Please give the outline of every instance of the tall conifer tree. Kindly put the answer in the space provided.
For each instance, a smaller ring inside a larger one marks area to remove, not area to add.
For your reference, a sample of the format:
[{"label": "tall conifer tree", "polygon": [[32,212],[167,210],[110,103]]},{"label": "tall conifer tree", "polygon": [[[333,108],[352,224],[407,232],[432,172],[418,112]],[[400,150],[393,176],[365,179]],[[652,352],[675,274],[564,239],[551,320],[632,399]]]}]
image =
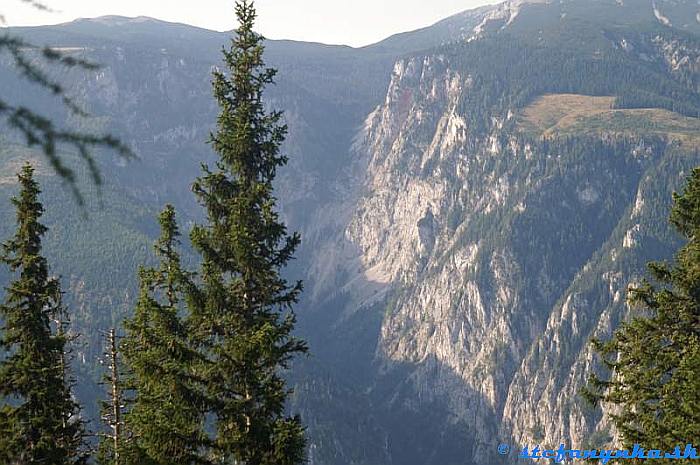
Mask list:
[{"label": "tall conifer tree", "polygon": [[[85,435],[82,422],[79,418],[79,407],[71,398],[68,370],[65,357],[67,337],[63,327],[65,315],[60,302],[61,291],[58,280],[50,277],[46,260],[42,255],[42,237],[47,229],[39,220],[44,210],[39,200],[40,187],[33,177],[33,169],[27,163],[18,176],[21,188],[18,197],[11,199],[16,208],[17,232],[11,240],[3,244],[2,261],[8,265],[14,279],[6,289],[6,300],[0,307],[0,320],[3,324],[0,334],[0,348],[3,352],[0,363],[0,463],[30,463],[67,464],[84,463],[87,459],[83,448]],[[60,320],[61,331],[51,323],[56,319]]]},{"label": "tall conifer tree", "polygon": [[593,403],[603,401],[616,407],[612,420],[622,435],[624,446],[631,447],[638,443],[647,449],[674,451],[676,447],[696,442],[700,436],[700,168],[696,168],[692,173],[681,195],[674,193],[674,203],[670,219],[671,223],[689,242],[676,254],[676,263],[672,266],[667,263],[652,263],[648,265],[651,276],[660,286],[656,287],[647,281],[630,289],[628,298],[631,304],[642,308],[645,312],[620,327],[609,342],[594,341],[612,375],[606,378],[592,376],[585,394]]},{"label": "tall conifer tree", "polygon": [[182,269],[177,249],[180,235],[176,222],[174,208],[169,204],[159,217],[161,235],[155,247],[161,265],[157,268],[141,268],[139,272],[141,292],[133,318],[125,323],[127,333],[122,345],[125,361],[128,367],[128,386],[135,394],[134,402],[125,413],[125,428],[132,437],[121,462],[125,464],[182,465],[208,463],[203,454],[207,441],[204,433],[203,406],[193,374],[197,353],[192,350],[188,329],[182,317],[182,296],[191,292],[191,275]]},{"label": "tall conifer tree", "polygon": [[291,335],[296,321],[292,309],[302,288],[301,282],[290,284],[280,276],[281,270],[291,258],[300,241],[298,234],[288,235],[276,212],[272,185],[277,169],[288,161],[279,151],[288,128],[280,123],[281,111],[266,112],[262,92],[272,82],[277,71],[266,67],[263,58],[263,38],[252,30],[256,14],[252,2],[238,1],[235,9],[240,25],[229,50],[223,50],[227,71],[214,71],[214,94],[221,111],[217,120],[217,130],[210,139],[219,157],[215,170],[203,165],[203,174],[193,185],[193,191],[206,210],[208,223],[195,226],[190,234],[193,247],[202,257],[201,290],[191,309],[194,334],[208,361],[201,369],[204,388],[209,400],[209,412],[215,423],[215,457],[219,463],[233,463],[251,465],[289,465],[303,462],[305,449],[304,431],[299,418],[285,415],[285,403],[290,391],[279,374],[295,355],[306,351],[305,343]]}]

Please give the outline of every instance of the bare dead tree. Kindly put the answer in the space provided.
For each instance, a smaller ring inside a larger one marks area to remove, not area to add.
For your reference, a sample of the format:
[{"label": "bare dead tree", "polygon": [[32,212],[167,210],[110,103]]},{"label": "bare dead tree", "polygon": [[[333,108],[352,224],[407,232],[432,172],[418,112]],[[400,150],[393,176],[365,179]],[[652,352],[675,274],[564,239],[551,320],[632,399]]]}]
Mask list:
[{"label": "bare dead tree", "polygon": [[111,455],[111,464],[120,465],[120,454],[124,441],[122,413],[125,406],[124,389],[122,383],[120,368],[120,359],[118,347],[118,342],[115,330],[113,328],[104,333],[106,340],[106,349],[104,353],[104,359],[100,362],[107,367],[107,371],[102,384],[107,386],[108,390],[107,400],[102,402],[104,410],[101,419],[112,433],[101,433],[100,438],[100,447],[103,454]]}]

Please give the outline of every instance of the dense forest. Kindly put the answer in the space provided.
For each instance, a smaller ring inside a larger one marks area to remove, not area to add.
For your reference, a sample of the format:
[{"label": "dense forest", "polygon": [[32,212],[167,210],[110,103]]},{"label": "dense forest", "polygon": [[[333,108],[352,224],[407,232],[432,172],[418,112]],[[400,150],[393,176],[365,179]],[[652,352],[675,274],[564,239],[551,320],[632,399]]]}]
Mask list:
[{"label": "dense forest", "polygon": [[[280,121],[282,112],[266,112],[262,101],[264,87],[272,82],[277,71],[264,67],[262,37],[253,31],[255,10],[251,2],[236,3],[236,12],[240,25],[224,57],[229,72],[214,71],[214,96],[221,109],[211,141],[220,158],[214,170],[203,164],[203,174],[195,181],[193,191],[207,212],[208,223],[195,226],[190,235],[194,250],[202,256],[201,273],[182,269],[178,249],[180,235],[174,209],[169,204],[160,216],[161,236],[155,247],[160,266],[139,268],[140,293],[134,315],[124,322],[125,337],[117,339],[115,328],[109,332],[108,351],[109,371],[104,375],[109,392],[103,416],[112,433],[99,435],[98,464],[197,463],[297,464],[305,462],[305,437],[299,416],[288,416],[285,407],[290,392],[280,374],[295,354],[307,351],[305,343],[292,335],[295,321],[293,307],[302,288],[301,281],[288,285],[279,270],[292,258],[299,241],[298,234],[288,235],[276,212],[271,186],[277,168],[286,164],[287,158],[278,151],[288,129]],[[5,463],[85,463],[92,456],[85,423],[70,392],[75,383],[71,373],[68,327],[70,316],[61,303],[60,281],[50,277],[47,261],[42,255],[42,237],[48,230],[39,221],[44,209],[39,199],[40,189],[30,164],[24,164],[18,178],[22,189],[15,199],[17,233],[4,246],[3,262],[9,266],[11,281],[1,309],[2,327],[0,370],[0,394],[4,400],[0,413],[0,460]],[[44,143],[44,153],[70,184],[76,180],[52,150],[51,141]],[[73,136],[89,167],[94,163],[78,136]],[[19,123],[32,144],[34,130]],[[82,201],[81,192],[73,189],[78,202]],[[50,137],[54,131],[44,124],[43,128]],[[100,182],[96,170],[92,181]]]}]

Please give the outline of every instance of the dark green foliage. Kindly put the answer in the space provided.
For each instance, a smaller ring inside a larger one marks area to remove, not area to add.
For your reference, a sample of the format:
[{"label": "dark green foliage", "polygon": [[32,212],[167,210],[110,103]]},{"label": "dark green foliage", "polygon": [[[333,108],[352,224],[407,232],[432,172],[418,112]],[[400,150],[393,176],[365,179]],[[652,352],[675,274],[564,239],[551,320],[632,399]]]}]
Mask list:
[{"label": "dark green foliage", "polygon": [[127,334],[121,346],[129,369],[128,387],[135,392],[135,400],[125,414],[125,428],[131,438],[130,444],[124,445],[123,464],[185,464],[208,463],[201,454],[205,442],[201,402],[193,369],[198,355],[189,345],[189,331],[181,316],[182,295],[191,292],[191,275],[182,270],[177,249],[179,233],[173,207],[169,204],[159,217],[161,236],[155,248],[160,261],[160,268],[140,268],[139,273],[141,294],[133,317],[125,323]]},{"label": "dark green foliage", "polygon": [[13,238],[3,245],[2,261],[8,265],[14,279],[6,289],[7,293],[4,304],[0,306],[0,317],[3,322],[0,344],[3,353],[0,359],[0,397],[3,401],[0,411],[0,463],[36,463],[59,464],[84,463],[86,459],[83,447],[85,435],[82,422],[78,417],[79,407],[71,398],[69,373],[66,354],[65,314],[61,306],[61,292],[58,280],[49,276],[47,261],[41,254],[42,239],[47,227],[38,222],[44,210],[38,198],[41,189],[33,177],[33,168],[25,164],[18,177],[21,185],[19,196],[11,200],[16,207],[17,231]]},{"label": "dark green foliage", "polygon": [[697,240],[700,229],[700,168],[695,168],[681,194],[674,193],[674,204],[670,218],[671,223],[689,242],[677,253],[675,265],[655,262],[648,265],[651,276],[659,284],[657,288],[645,279],[641,285],[629,287],[629,303],[644,309],[643,313],[620,327],[609,342],[593,341],[604,358],[605,366],[613,372],[607,379],[593,375],[584,393],[593,403],[603,401],[619,408],[611,418],[621,433],[624,445],[628,447],[638,443],[648,449],[674,450],[676,446],[696,441],[700,430],[700,366],[699,362],[700,346],[700,245]]},{"label": "dark green foliage", "polygon": [[231,72],[214,71],[214,94],[221,110],[217,120],[218,131],[210,139],[219,157],[215,170],[203,165],[204,175],[193,184],[193,191],[207,212],[207,224],[194,226],[191,235],[192,246],[202,256],[201,287],[191,307],[192,333],[206,358],[199,371],[209,403],[208,410],[215,422],[214,457],[222,463],[270,464],[281,465],[302,463],[305,453],[304,430],[298,416],[286,417],[285,404],[289,392],[280,374],[295,354],[307,351],[305,344],[291,335],[296,320],[290,306],[297,301],[302,286],[300,282],[290,285],[280,275],[281,268],[290,260],[300,240],[297,234],[289,236],[275,209],[272,184],[277,169],[288,160],[278,152],[288,128],[280,124],[281,112],[265,112],[262,96],[264,87],[272,82],[276,71],[264,66],[262,38],[252,30],[256,12],[249,1],[236,3],[236,12],[240,26],[229,50],[224,50],[224,62]]}]

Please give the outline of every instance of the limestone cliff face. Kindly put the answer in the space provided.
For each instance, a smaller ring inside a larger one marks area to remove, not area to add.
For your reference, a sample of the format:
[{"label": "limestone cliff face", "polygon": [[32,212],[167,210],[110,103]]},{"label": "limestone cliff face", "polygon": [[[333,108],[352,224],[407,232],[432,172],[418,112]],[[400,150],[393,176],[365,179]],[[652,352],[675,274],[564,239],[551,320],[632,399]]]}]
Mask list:
[{"label": "limestone cliff face", "polygon": [[[398,366],[412,366],[407,382],[412,394],[396,392],[391,400],[401,408],[419,411],[435,402],[445,405],[449,413],[447,424],[462,422],[470,424],[478,434],[474,454],[484,454],[490,446],[515,362],[521,358],[528,343],[534,322],[521,307],[521,299],[512,287],[517,270],[509,248],[494,248],[477,236],[464,233],[470,222],[497,209],[518,208],[512,194],[515,187],[507,174],[498,175],[485,169],[489,159],[501,154],[497,139],[488,148],[474,141],[464,120],[456,113],[461,93],[469,91],[470,77],[452,71],[444,56],[431,56],[400,61],[396,64],[385,102],[369,116],[358,150],[364,150],[370,158],[364,192],[346,232],[346,237],[359,248],[367,280],[393,284],[394,297],[387,308],[376,351],[380,383]],[[522,325],[527,329],[523,333],[513,334],[513,328]]]},{"label": "limestone cliff face", "polygon": [[[368,116],[354,149],[367,161],[364,184],[345,232],[345,240],[355,247],[363,279],[383,288],[384,310],[374,357],[376,376],[372,389],[392,409],[416,413],[440,406],[446,410],[444,430],[468,425],[471,459],[476,463],[493,454],[498,443],[591,446],[591,432],[601,428],[615,437],[602,412],[586,405],[578,393],[596,365],[590,337],[607,338],[629,311],[625,301],[626,289],[651,257],[639,248],[663,235],[658,229],[648,231],[645,224],[663,224],[658,208],[650,208],[644,193],[658,188],[658,166],[671,163],[671,152],[639,139],[612,159],[561,157],[556,171],[548,168],[553,156],[501,131],[513,119],[513,111],[493,119],[491,134],[477,139],[457,110],[464,93],[470,92],[471,75],[452,70],[446,56],[436,54],[397,61],[385,101]],[[563,238],[557,228],[598,231]],[[560,224],[533,224],[550,210]],[[529,249],[544,250],[549,257],[533,256]],[[675,165],[671,179],[679,179],[680,166]]]},{"label": "limestone cliff face", "polygon": [[[440,224],[434,219],[445,215],[448,197],[447,183],[436,173],[427,173],[426,165],[446,154],[445,148],[458,143],[466,135],[464,123],[454,112],[455,98],[460,95],[462,81],[458,75],[447,72],[443,57],[428,57],[421,61],[416,58],[396,63],[385,104],[370,115],[362,139],[358,142],[357,151],[365,151],[370,158],[367,171],[370,177],[366,183],[366,193],[360,200],[346,233],[347,237],[359,246],[369,279],[381,282],[412,281],[417,275],[416,263],[429,260],[434,247],[441,245]],[[428,132],[435,132],[436,116],[440,134],[426,147],[424,135]]]},{"label": "limestone cliff face", "polygon": [[[514,272],[508,250],[490,250],[477,236],[459,241],[467,224],[479,215],[507,204],[512,187],[507,176],[497,176],[484,172],[483,163],[494,154],[487,151],[479,154],[466,123],[456,111],[462,92],[469,92],[469,77],[451,71],[445,57],[437,55],[405,60],[396,65],[385,103],[369,117],[361,148],[371,156],[365,190],[346,233],[349,240],[359,245],[367,279],[394,284],[398,288],[392,305],[387,309],[376,354],[381,379],[397,365],[408,364],[414,367],[408,381],[416,395],[394,400],[409,409],[421,409],[436,401],[447,404],[450,415],[448,422],[469,422],[482,436],[479,441],[486,442],[493,434],[493,417],[503,400],[508,368],[519,349],[512,334],[518,302],[509,280]],[[497,291],[492,295],[474,277],[483,273],[484,266],[495,271],[491,278]],[[455,224],[449,224],[450,212],[457,210],[469,212]],[[485,253],[489,255],[486,263],[478,258]]]}]

